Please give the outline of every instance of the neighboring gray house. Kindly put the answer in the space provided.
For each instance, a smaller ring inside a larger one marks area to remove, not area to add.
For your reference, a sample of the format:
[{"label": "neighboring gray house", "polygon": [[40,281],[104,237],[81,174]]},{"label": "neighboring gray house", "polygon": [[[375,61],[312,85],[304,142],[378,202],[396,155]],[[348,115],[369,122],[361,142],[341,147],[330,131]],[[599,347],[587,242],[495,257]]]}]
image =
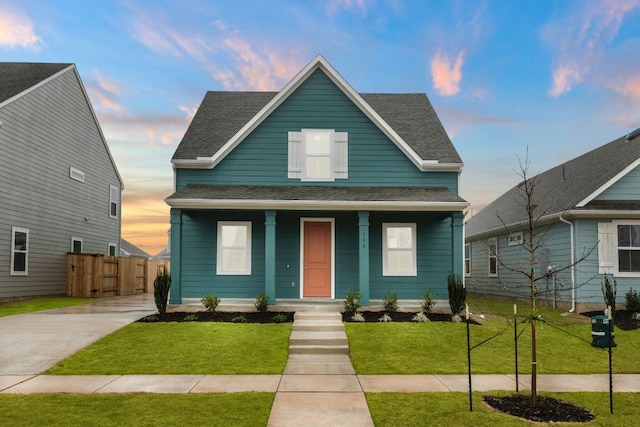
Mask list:
[{"label": "neighboring gray house", "polygon": [[0,63],[0,298],[53,294],[64,294],[66,290],[66,252],[81,252],[118,254],[120,249],[121,213],[121,194],[123,184],[75,65],[46,63],[6,63]]},{"label": "neighboring gray house", "polygon": [[136,257],[151,258],[151,255],[147,253],[138,247],[128,241],[124,239],[121,239],[120,256],[128,257],[131,256]]},{"label": "neighboring gray house", "polygon": [[[571,309],[581,310],[589,306],[604,307],[601,284],[605,274],[616,279],[618,285],[617,302],[621,304],[629,288],[640,289],[640,128],[605,145],[533,177],[537,182],[533,200],[536,205],[536,214],[544,213],[534,236],[543,244],[536,252],[535,276],[539,278],[537,286],[542,298],[565,303]],[[528,245],[527,216],[522,203],[522,182],[491,203],[466,223],[465,268],[468,291],[522,297],[531,291],[525,276],[510,271],[502,264],[520,270],[530,268],[528,254],[522,245]],[[589,255],[583,261],[570,268],[577,260]]]}]

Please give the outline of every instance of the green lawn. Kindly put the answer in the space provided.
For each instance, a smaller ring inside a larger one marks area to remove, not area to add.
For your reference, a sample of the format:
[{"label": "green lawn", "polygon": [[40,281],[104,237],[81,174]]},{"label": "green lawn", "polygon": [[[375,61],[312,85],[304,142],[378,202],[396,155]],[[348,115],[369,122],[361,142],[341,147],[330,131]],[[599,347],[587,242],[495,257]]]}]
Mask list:
[{"label": "green lawn", "polygon": [[[431,322],[427,323],[345,323],[354,368],[358,374],[462,374],[467,370],[466,323]],[[608,372],[608,357],[606,351],[591,346],[591,325],[589,320],[577,315],[561,316],[562,311],[543,308],[538,313],[549,323],[537,322],[538,370],[539,374],[558,374],[562,373],[583,374]],[[515,372],[514,330],[513,323],[513,304],[470,299],[471,312],[485,315],[481,326],[471,325],[470,330],[472,346],[488,341],[472,350],[472,370],[474,374],[488,374],[492,373],[509,374]],[[640,373],[640,360],[637,356],[637,350],[640,346],[640,331],[624,331],[615,329],[615,339],[617,346],[613,352],[614,372],[619,373]],[[522,331],[518,343],[518,373],[530,373],[531,359],[531,325],[521,316],[518,325],[518,334]],[[524,314],[526,307],[518,307],[519,312]]]},{"label": "green lawn", "polygon": [[[541,425],[527,422],[498,412],[483,404],[481,393],[473,393],[473,412],[469,411],[468,393],[367,393],[366,397],[375,425],[379,427],[398,426],[445,426],[506,427]],[[616,393],[614,397],[614,415],[609,414],[609,395],[605,393],[584,393],[546,393],[540,394],[561,399],[591,410],[596,416],[595,420],[586,424],[561,424],[565,426],[591,426],[624,427],[636,425],[638,418],[638,408],[640,404],[640,393]]]},{"label": "green lawn", "polygon": [[37,395],[0,395],[0,425],[17,427],[24,426],[101,426],[130,427],[146,426],[266,426],[275,393],[232,393],[230,394],[122,394],[88,395],[51,394]]},{"label": "green lawn", "polygon": [[59,375],[122,374],[281,374],[284,370],[288,355],[288,343],[292,324],[240,324],[205,322],[185,322],[183,323],[133,323],[111,334],[52,367],[47,373]]},{"label": "green lawn", "polygon": [[0,317],[1,317],[39,311],[86,304],[97,301],[93,299],[74,297],[59,296],[61,297],[45,297],[21,300],[4,302],[0,302]]}]

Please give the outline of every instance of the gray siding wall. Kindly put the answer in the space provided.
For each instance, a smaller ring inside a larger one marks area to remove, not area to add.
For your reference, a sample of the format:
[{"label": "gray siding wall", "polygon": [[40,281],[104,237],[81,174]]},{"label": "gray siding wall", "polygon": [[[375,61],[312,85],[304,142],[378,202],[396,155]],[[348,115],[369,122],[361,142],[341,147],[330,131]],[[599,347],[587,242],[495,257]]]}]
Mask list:
[{"label": "gray siding wall", "polygon": [[[109,217],[110,185],[122,186],[75,71],[70,69],[54,79],[0,108],[0,239],[0,298],[7,297],[53,294],[64,294],[66,290],[66,253],[70,251],[72,236],[83,239],[83,252],[106,253],[109,243],[120,244],[120,199],[118,203],[118,219]],[[10,276],[11,230],[13,226],[29,228],[28,276]],[[80,170],[85,174],[84,184],[69,177],[70,166]]]},{"label": "gray siding wall", "polygon": [[[489,277],[488,239],[471,242],[471,276],[466,278],[467,289],[472,292],[511,297],[530,297],[530,285],[527,278],[516,271],[526,271],[530,269],[530,254],[523,246],[519,245],[508,246],[508,234],[497,235],[498,251],[498,277]],[[536,276],[538,277],[545,271],[548,265],[555,265],[557,269],[566,268],[570,263],[570,247],[569,226],[563,223],[556,223],[549,229],[540,228],[536,230],[536,239],[541,239],[542,245],[536,252]],[[570,301],[571,280],[569,269],[557,273],[556,277],[557,301]],[[551,278],[543,278],[537,281],[538,291],[547,293],[539,299],[551,301],[551,292],[553,285]],[[528,243],[528,235],[524,232],[525,245]],[[501,262],[510,268],[500,266]]]}]

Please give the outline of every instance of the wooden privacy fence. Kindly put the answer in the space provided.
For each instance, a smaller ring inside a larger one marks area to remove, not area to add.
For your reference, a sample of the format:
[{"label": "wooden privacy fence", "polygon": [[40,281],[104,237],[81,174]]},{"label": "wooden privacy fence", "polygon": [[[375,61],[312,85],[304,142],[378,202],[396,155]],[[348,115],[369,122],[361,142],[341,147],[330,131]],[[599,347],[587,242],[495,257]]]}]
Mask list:
[{"label": "wooden privacy fence", "polygon": [[169,260],[153,260],[137,257],[119,257],[100,254],[67,253],[67,295],[79,297],[99,297],[132,295],[153,292],[153,283],[158,271],[163,267],[169,269]]}]

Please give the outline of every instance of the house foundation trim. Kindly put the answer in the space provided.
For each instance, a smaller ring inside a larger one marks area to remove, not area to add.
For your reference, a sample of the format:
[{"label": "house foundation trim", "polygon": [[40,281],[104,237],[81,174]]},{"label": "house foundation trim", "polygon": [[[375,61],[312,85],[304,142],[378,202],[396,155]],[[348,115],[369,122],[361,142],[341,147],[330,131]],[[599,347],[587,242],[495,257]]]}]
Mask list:
[{"label": "house foundation trim", "polygon": [[181,279],[181,270],[182,222],[182,213],[181,209],[170,208],[171,238],[171,275],[172,281],[170,291],[169,304],[182,304]]},{"label": "house foundation trim", "polygon": [[360,303],[364,306],[370,306],[369,277],[369,267],[370,263],[369,256],[369,211],[358,211],[359,223],[359,288],[361,296]]}]

